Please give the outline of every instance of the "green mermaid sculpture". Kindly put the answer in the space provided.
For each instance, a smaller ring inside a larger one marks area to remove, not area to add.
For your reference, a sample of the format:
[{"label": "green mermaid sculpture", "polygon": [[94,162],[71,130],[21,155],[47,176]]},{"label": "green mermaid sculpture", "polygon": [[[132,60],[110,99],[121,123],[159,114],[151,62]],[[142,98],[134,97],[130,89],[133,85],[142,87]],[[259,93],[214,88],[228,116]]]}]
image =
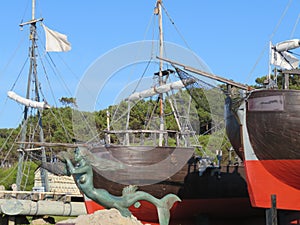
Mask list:
[{"label": "green mermaid sculpture", "polygon": [[148,193],[141,191],[137,191],[137,186],[129,186],[124,188],[121,196],[115,196],[110,194],[107,190],[103,189],[96,189],[93,184],[93,172],[92,167],[88,160],[85,159],[85,155],[86,149],[81,147],[75,149],[74,153],[74,158],[76,162],[76,166],[74,166],[70,158],[70,154],[61,154],[60,157],[62,161],[66,163],[67,167],[67,172],[73,175],[77,185],[80,190],[88,197],[108,209],[115,208],[119,210],[122,215],[127,217],[131,215],[131,213],[128,208],[132,205],[139,208],[139,201],[142,200],[148,201],[156,206],[158,213],[159,221],[160,225],[168,225],[170,218],[170,210],[173,205],[176,201],[181,201],[180,198],[173,194],[169,194],[162,198],[163,199],[158,199]]}]

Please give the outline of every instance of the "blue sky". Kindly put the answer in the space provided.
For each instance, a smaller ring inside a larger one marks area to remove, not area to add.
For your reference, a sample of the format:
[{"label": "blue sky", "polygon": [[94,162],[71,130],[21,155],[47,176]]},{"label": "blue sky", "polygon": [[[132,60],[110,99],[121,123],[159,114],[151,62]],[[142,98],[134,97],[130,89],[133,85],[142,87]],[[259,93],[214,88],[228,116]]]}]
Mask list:
[{"label": "blue sky", "polygon": [[[263,0],[243,1],[239,0],[219,1],[213,0],[207,1],[199,0],[177,1],[164,0],[164,6],[180,32],[180,36],[174,27],[164,15],[165,40],[178,44],[191,50],[200,57],[209,67],[213,73],[244,83],[252,84],[257,76],[267,75],[268,69],[268,44],[270,40],[274,43],[288,39],[299,37],[299,26],[295,26],[300,11],[298,2],[289,0]],[[42,0],[37,0],[36,9],[36,18],[43,17],[46,26],[67,35],[72,45],[72,51],[65,53],[50,53],[52,59],[57,58],[63,61],[56,64],[57,68],[62,65],[66,67],[59,74],[54,76],[49,75],[49,79],[54,80],[54,89],[49,89],[45,84],[46,94],[56,93],[68,86],[59,96],[73,96],[81,78],[96,59],[118,46],[133,42],[152,39],[153,27],[153,9],[155,5],[155,0],[107,1],[77,1],[55,0],[48,1]],[[26,77],[22,80],[21,75],[16,83],[18,76],[27,56],[28,44],[28,26],[20,32],[19,23],[27,21],[31,18],[31,0],[26,0],[1,1],[0,25],[2,29],[0,38],[1,42],[0,61],[0,127],[16,127],[21,119],[22,107],[6,97],[6,92],[11,89],[16,82],[15,91],[24,96],[26,87]],[[62,88],[57,84],[58,80],[65,80]],[[39,38],[42,42],[43,34],[41,30]],[[288,12],[282,17],[288,5]],[[38,24],[38,29],[42,28]]]}]

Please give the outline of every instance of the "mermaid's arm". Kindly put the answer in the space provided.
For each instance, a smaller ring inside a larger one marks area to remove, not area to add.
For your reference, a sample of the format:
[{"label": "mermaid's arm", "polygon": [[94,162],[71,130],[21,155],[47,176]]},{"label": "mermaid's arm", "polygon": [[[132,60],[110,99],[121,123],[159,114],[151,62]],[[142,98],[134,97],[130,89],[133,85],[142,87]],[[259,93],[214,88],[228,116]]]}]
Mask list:
[{"label": "mermaid's arm", "polygon": [[89,171],[90,167],[91,166],[85,165],[87,164],[83,165],[82,165],[78,167],[74,167],[70,159],[66,158],[66,161],[68,166],[68,170],[69,170],[71,174],[78,174],[87,173]]}]

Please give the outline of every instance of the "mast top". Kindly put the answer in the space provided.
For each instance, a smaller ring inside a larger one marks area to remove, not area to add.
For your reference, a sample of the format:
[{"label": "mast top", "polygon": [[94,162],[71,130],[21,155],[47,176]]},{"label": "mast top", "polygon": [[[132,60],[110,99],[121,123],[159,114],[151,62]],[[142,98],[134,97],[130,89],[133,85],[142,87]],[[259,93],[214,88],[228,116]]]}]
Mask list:
[{"label": "mast top", "polygon": [[36,0],[32,0],[32,13],[31,20],[27,22],[19,24],[20,27],[24,27],[22,26],[30,24],[32,25],[36,23],[36,22],[43,21],[43,18],[35,19],[35,4]]}]

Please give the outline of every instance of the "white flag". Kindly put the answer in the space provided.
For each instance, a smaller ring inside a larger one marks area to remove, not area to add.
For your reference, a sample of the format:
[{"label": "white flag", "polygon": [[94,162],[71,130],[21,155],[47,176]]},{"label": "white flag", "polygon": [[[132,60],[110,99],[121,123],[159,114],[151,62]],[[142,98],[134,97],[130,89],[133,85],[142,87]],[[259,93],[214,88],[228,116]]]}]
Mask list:
[{"label": "white flag", "polygon": [[297,58],[288,52],[286,51],[279,52],[277,51],[272,47],[271,50],[271,61],[270,63],[276,66],[278,66],[282,68],[290,70],[291,69],[295,69],[298,67],[299,63],[299,62],[298,58]]},{"label": "white flag", "polygon": [[48,52],[52,51],[56,52],[67,51],[71,50],[71,44],[68,42],[67,37],[67,36],[58,32],[52,30],[42,24],[43,27],[45,31],[46,37],[46,51]]}]

